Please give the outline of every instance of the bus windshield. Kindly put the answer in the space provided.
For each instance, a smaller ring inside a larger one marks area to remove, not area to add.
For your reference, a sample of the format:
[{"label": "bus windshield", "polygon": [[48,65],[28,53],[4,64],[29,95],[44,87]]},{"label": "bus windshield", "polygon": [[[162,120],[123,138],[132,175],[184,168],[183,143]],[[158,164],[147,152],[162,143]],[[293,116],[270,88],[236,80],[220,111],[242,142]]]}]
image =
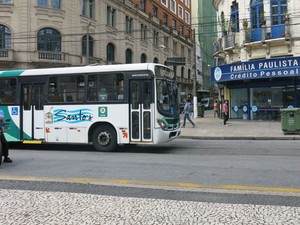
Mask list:
[{"label": "bus windshield", "polygon": [[174,80],[159,79],[158,78],[156,82],[157,86],[157,107],[159,112],[164,116],[170,116],[172,117],[177,116],[180,114],[179,107],[179,101],[177,93],[177,88],[176,84]]}]

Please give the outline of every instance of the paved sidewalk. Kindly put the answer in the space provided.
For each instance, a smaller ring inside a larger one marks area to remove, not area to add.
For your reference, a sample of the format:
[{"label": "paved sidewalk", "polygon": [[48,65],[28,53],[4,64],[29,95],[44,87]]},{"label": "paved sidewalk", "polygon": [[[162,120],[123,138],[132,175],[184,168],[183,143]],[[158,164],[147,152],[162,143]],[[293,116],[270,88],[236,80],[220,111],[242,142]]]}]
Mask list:
[{"label": "paved sidewalk", "polygon": [[[226,126],[223,125],[223,120],[218,118],[214,118],[213,114],[213,110],[206,110],[204,116],[205,117],[192,118],[192,119],[196,125],[194,129],[189,121],[186,122],[186,127],[182,129],[180,138],[188,138],[213,140],[218,139],[254,140],[300,140],[300,135],[296,134],[284,134],[281,128],[281,121],[261,121],[251,120],[233,119],[229,119]],[[183,120],[183,116],[181,119]]]}]

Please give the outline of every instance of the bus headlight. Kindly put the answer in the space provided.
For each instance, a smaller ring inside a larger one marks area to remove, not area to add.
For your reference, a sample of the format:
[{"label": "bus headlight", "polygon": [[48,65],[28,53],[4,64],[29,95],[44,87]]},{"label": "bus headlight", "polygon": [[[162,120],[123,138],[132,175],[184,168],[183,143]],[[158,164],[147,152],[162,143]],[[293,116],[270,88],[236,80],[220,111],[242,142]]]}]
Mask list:
[{"label": "bus headlight", "polygon": [[166,122],[161,119],[157,119],[158,124],[160,125],[161,129],[166,130],[167,130],[167,124],[165,123]]}]

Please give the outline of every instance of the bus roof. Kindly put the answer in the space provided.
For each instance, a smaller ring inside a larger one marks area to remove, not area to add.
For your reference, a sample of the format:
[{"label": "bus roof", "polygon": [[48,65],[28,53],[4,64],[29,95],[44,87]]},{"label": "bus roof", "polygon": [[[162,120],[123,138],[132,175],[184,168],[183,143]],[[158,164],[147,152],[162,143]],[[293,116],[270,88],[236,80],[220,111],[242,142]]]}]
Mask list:
[{"label": "bus roof", "polygon": [[48,75],[63,74],[82,73],[103,72],[109,72],[113,71],[118,72],[127,71],[150,70],[154,70],[154,67],[158,65],[164,67],[168,67],[166,66],[161,64],[149,63],[138,63],[134,64],[126,64],[104,65],[91,65],[76,67],[70,67],[48,68],[38,69],[16,70],[12,70],[0,71],[0,77],[3,76],[3,77],[12,76],[25,76],[30,75],[28,76],[39,75]]}]

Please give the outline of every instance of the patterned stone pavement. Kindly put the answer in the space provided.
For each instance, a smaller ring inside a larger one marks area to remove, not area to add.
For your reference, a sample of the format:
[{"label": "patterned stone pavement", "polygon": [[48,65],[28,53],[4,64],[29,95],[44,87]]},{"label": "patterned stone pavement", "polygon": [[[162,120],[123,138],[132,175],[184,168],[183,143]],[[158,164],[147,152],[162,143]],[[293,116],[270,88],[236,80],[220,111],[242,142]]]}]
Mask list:
[{"label": "patterned stone pavement", "polygon": [[124,197],[101,195],[75,193],[21,190],[0,189],[0,225],[35,225],[39,224],[68,225],[80,224],[119,225],[200,225],[246,225],[250,224],[259,225],[300,225],[300,207],[294,207],[267,205],[233,204],[170,200],[144,198]]}]

